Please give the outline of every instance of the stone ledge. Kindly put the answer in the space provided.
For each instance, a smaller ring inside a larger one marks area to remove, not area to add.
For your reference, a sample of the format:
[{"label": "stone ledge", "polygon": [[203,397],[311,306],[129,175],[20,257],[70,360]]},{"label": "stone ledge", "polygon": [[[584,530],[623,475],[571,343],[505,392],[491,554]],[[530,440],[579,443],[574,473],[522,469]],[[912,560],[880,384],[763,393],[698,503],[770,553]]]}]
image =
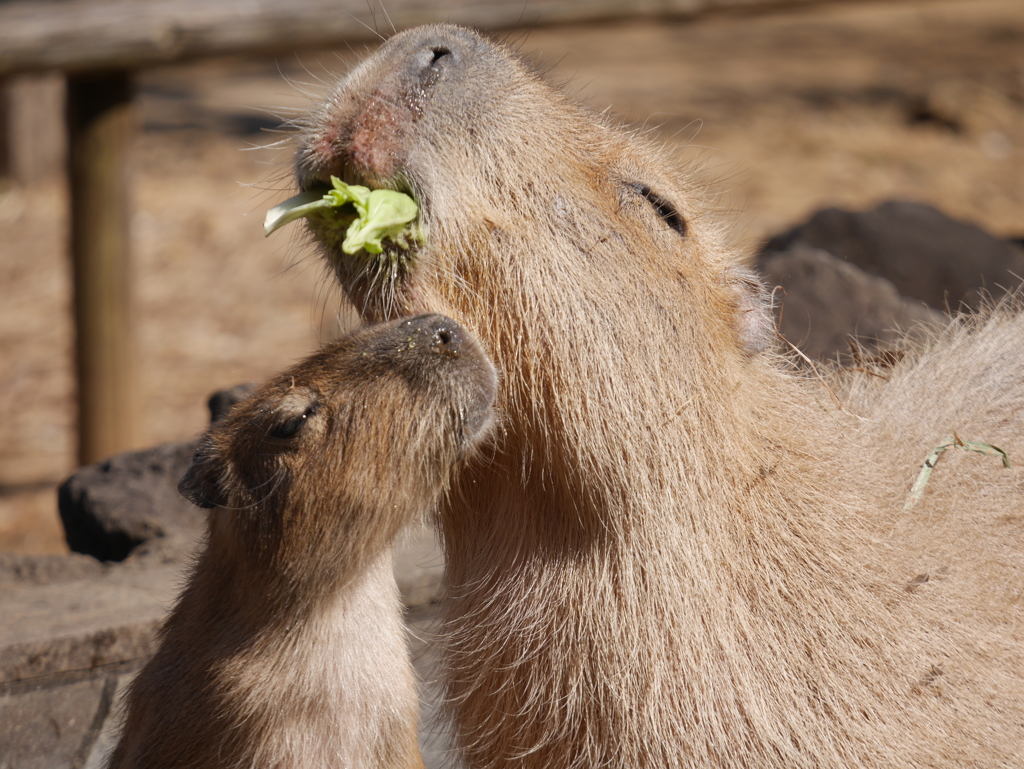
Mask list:
[{"label": "stone ledge", "polygon": [[170,605],[181,580],[182,566],[178,565],[144,569],[124,568],[113,570],[98,578],[45,585],[9,586],[0,595],[0,615],[18,618],[19,622],[0,625],[0,684],[143,659],[152,652],[155,631]]},{"label": "stone ledge", "polygon": [[[19,563],[10,556],[0,586],[0,617],[15,619],[0,624],[0,769],[100,769],[116,741],[119,729],[117,704],[128,683],[156,648],[158,627],[184,583],[189,563],[187,559],[165,564],[155,557],[132,558],[123,564],[97,565],[82,563],[65,571],[54,564]],[[412,609],[410,620],[433,614],[444,562],[430,527],[421,527],[404,534],[395,551],[395,573],[404,602]],[[432,742],[423,743],[431,767],[447,766],[447,755]],[[435,711],[437,694],[426,675],[425,710]]]},{"label": "stone ledge", "polygon": [[113,665],[0,685],[0,769],[101,769],[120,729],[117,706],[126,687],[144,661],[138,659],[132,663]]},{"label": "stone ledge", "polygon": [[[0,616],[18,619],[0,625],[0,684],[144,659],[154,650],[155,632],[186,579],[187,561],[150,567],[142,563],[128,563],[110,567],[92,579],[76,579],[50,584],[7,584],[0,594]],[[444,562],[431,529],[424,527],[412,530],[403,537],[395,551],[395,574],[404,603],[409,607],[423,606],[437,598]]]}]

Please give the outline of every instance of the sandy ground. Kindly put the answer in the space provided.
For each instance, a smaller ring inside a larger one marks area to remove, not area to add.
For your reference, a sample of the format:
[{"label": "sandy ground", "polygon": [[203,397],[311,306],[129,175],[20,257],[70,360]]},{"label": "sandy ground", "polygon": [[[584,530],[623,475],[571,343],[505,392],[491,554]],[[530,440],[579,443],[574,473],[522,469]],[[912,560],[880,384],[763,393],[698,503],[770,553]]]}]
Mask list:
[{"label": "sandy ground", "polygon": [[[685,173],[698,173],[742,245],[753,251],[761,239],[797,222],[824,204],[864,208],[891,196],[923,200],[1005,236],[1024,236],[1024,4],[1017,0],[896,0],[853,2],[759,15],[720,15],[686,23],[637,22],[515,31],[503,36],[597,110],[609,108],[626,122],[651,131],[677,152]],[[188,438],[204,429],[206,397],[212,390],[269,375],[336,334],[344,303],[294,229],[264,240],[260,227],[265,209],[288,195],[289,149],[269,146],[288,135],[259,132],[308,105],[363,52],[363,48],[261,61],[220,61],[154,71],[142,77],[133,236],[137,257],[137,326],[147,420],[140,427],[140,446]],[[0,550],[60,553],[64,548],[56,515],[55,485],[74,468],[74,412],[64,190],[59,183],[0,189]]]}]

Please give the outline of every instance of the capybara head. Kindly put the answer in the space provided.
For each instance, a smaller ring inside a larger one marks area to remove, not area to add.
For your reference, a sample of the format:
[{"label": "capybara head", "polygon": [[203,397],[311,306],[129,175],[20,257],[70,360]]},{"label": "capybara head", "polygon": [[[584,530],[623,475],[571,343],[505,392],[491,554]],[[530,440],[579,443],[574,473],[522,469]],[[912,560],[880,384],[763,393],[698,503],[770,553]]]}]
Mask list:
[{"label": "capybara head", "polygon": [[[466,456],[486,431],[496,386],[496,372],[475,340],[453,320],[435,314],[366,327],[330,345],[259,387],[204,437],[178,490],[198,506],[224,508],[211,516],[211,526],[228,526],[246,561],[263,570],[276,570],[295,580],[325,567],[348,575],[390,542],[401,527],[429,510],[446,486],[452,466]],[[348,559],[332,566],[341,552]]]},{"label": "capybara head", "polygon": [[513,52],[465,28],[436,24],[396,34],[346,76],[335,92],[310,119],[298,149],[297,174],[301,190],[327,188],[331,175],[373,188],[392,188],[412,194],[419,206],[420,243],[387,246],[381,255],[344,255],[339,246],[343,231],[320,220],[309,225],[355,306],[368,320],[425,311],[450,312],[486,337],[499,361],[508,363],[501,350],[532,342],[543,355],[543,329],[593,315],[574,305],[603,308],[611,326],[630,316],[639,296],[645,313],[667,306],[696,308],[696,334],[749,355],[768,345],[772,328],[762,287],[720,245],[717,232],[702,212],[697,190],[646,140],[579,106],[532,72]]}]

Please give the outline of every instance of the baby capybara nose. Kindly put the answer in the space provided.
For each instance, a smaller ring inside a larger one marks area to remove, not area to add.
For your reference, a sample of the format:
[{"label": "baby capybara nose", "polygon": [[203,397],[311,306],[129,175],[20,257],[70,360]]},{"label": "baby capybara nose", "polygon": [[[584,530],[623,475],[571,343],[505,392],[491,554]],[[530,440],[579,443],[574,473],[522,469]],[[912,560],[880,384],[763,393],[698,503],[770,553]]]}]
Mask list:
[{"label": "baby capybara nose", "polygon": [[496,371],[476,338],[455,321],[442,315],[431,314],[419,316],[403,321],[396,329],[402,336],[401,349],[398,354],[404,361],[406,370],[411,379],[425,381],[439,377],[450,380],[452,370],[460,371],[459,390],[453,401],[460,416],[464,439],[469,443],[485,434],[491,419],[491,407],[497,395],[498,380]]},{"label": "baby capybara nose", "polygon": [[442,315],[425,315],[409,319],[400,326],[411,338],[416,340],[417,347],[422,345],[431,352],[452,357],[459,357],[467,343],[467,336],[462,327],[455,321]]}]

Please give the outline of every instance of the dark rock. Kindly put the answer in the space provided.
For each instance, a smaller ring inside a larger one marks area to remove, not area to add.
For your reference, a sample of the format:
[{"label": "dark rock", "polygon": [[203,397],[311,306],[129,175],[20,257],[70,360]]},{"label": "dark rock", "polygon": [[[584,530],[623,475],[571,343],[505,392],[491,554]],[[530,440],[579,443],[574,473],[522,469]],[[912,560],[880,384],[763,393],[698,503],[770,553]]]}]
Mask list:
[{"label": "dark rock", "polygon": [[[176,486],[190,465],[196,442],[166,444],[147,450],[124,453],[77,471],[61,485],[58,494],[58,504],[67,542],[73,551],[91,556],[102,561],[123,561],[132,553],[136,559],[144,557],[163,562],[173,562],[191,550],[204,529],[205,513],[180,496]],[[221,418],[253,389],[254,385],[245,384],[213,393],[208,402],[212,423]]]},{"label": "dark rock", "polygon": [[923,327],[937,327],[945,324],[947,317],[922,303],[902,297],[890,281],[867,273],[822,250],[795,243],[788,251],[761,253],[755,263],[764,276],[769,287],[781,286],[785,290],[774,295],[780,334],[810,357],[831,358],[850,352],[849,339],[854,336],[866,348],[886,348],[904,336],[904,332]]},{"label": "dark rock", "polygon": [[243,400],[255,389],[256,385],[252,383],[243,383],[228,389],[218,391],[210,396],[207,403],[210,413],[210,423],[214,424],[227,415],[234,406]]},{"label": "dark rock", "polygon": [[90,555],[102,561],[122,561],[136,547],[146,541],[184,532],[201,532],[204,519],[203,513],[179,495],[176,485],[191,463],[195,442],[165,444],[152,449],[121,454],[102,462],[79,469],[59,487],[58,506],[68,544],[73,551]]},{"label": "dark rock", "polygon": [[1019,285],[1024,276],[1024,251],[1017,244],[999,239],[976,226],[950,218],[930,205],[906,201],[889,201],[868,212],[853,212],[835,208],[824,209],[814,214],[807,223],[772,239],[764,252],[784,252],[797,244],[825,250],[871,274],[888,279],[902,295],[920,300],[939,310],[958,310],[962,305],[977,310],[986,291],[996,298]]}]

